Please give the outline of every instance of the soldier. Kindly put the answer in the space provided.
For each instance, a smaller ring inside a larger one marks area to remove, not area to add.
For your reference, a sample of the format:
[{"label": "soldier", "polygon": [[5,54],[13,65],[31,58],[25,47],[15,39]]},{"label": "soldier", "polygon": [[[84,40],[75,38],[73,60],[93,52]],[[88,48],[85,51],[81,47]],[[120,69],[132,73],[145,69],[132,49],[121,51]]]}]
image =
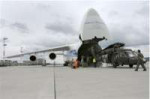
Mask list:
[{"label": "soldier", "polygon": [[94,58],[93,57],[93,62],[95,69],[97,66],[96,59]]},{"label": "soldier", "polygon": [[140,50],[138,50],[138,59],[137,66],[135,70],[136,71],[138,71],[139,65],[141,65],[143,69],[143,71],[146,71],[146,67],[144,65],[144,60],[143,59],[144,57]]}]

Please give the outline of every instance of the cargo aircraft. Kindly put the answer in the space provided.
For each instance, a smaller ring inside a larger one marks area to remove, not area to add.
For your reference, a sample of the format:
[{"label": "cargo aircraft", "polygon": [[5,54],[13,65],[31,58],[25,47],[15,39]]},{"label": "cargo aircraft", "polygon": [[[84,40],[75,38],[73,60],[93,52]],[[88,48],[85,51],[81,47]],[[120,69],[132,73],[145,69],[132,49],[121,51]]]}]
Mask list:
[{"label": "cargo aircraft", "polygon": [[[72,47],[68,45],[60,46],[52,48],[47,49],[45,50],[37,51],[26,53],[10,56],[6,57],[8,60],[8,58],[12,58],[23,57],[25,55],[30,55],[29,60],[34,61],[36,61],[38,59],[38,55],[36,54],[48,52],[49,54],[49,58],[54,60],[57,55],[63,55],[67,57],[68,55],[66,54],[70,53],[75,52],[73,53],[77,55],[77,58],[80,62],[82,56],[89,57],[95,57],[97,60],[101,57],[97,53],[102,50],[101,46],[99,46],[98,42],[104,40],[108,39],[109,35],[108,34],[108,30],[105,24],[96,11],[93,8],[89,9],[83,19],[81,26],[79,38],[81,41],[82,42],[79,48],[73,49],[72,48]],[[66,52],[67,50],[67,53],[63,53]]]}]

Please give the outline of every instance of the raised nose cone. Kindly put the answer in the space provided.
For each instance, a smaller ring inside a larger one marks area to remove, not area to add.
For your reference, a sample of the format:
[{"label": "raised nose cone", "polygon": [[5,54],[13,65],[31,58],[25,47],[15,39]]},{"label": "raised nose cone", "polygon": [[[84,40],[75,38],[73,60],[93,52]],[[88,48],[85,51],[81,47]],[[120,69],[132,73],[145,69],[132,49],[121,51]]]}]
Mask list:
[{"label": "raised nose cone", "polygon": [[88,16],[93,15],[98,15],[98,14],[95,9],[91,8],[87,11],[87,14]]},{"label": "raised nose cone", "polygon": [[83,20],[81,27],[81,32],[80,30],[82,40],[88,40],[92,39],[96,36],[98,38],[104,38],[102,37],[108,38],[108,30],[105,24],[96,11],[97,10],[95,10],[92,8],[88,10]]}]

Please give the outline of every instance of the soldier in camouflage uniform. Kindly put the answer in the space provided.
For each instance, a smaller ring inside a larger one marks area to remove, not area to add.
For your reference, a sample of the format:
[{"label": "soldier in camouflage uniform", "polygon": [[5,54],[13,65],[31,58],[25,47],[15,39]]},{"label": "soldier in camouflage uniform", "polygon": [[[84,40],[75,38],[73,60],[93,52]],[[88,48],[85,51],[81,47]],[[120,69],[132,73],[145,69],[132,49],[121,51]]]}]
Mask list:
[{"label": "soldier in camouflage uniform", "polygon": [[144,60],[143,59],[144,57],[140,50],[138,50],[138,59],[137,66],[135,70],[136,71],[138,71],[139,65],[141,65],[143,69],[143,71],[146,71],[146,67],[144,65]]}]

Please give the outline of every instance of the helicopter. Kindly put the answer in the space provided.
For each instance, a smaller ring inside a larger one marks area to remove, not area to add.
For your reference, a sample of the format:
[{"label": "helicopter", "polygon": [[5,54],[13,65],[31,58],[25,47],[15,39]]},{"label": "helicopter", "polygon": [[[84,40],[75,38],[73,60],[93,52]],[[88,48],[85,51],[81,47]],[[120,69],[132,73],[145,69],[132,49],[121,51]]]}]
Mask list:
[{"label": "helicopter", "polygon": [[[131,49],[126,49],[124,48],[125,44],[123,43],[118,42],[113,44],[112,44],[107,47],[98,53],[101,55],[102,55],[102,60],[104,63],[108,63],[112,64],[114,68],[117,68],[117,66],[122,65],[122,66],[125,65],[129,65],[130,68],[133,68],[133,65],[136,65],[138,61],[138,57],[137,52],[136,52]],[[144,62],[145,63],[146,63],[145,59]]]}]

